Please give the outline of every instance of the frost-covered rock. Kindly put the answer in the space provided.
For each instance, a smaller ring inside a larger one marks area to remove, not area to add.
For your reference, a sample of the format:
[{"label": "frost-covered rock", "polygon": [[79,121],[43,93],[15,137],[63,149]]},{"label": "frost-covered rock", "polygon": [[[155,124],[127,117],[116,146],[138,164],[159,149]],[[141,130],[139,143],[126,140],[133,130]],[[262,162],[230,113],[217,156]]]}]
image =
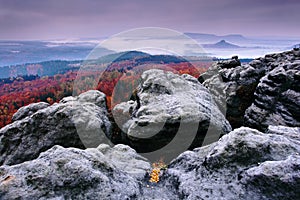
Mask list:
[{"label": "frost-covered rock", "polygon": [[[243,125],[243,120],[246,109],[250,106],[253,101],[254,97],[254,92],[260,78],[264,75],[265,71],[263,63],[259,60],[254,60],[248,65],[242,65],[234,59],[227,61],[223,61],[215,63],[209,68],[207,72],[201,75],[198,79],[201,83],[209,89],[215,100],[217,104],[224,114],[234,129]],[[237,63],[234,65],[227,65],[228,61],[229,62]]]},{"label": "frost-covered rock", "polygon": [[[262,131],[266,130],[269,125],[281,125],[295,127],[300,126],[300,86],[300,58],[297,60],[289,60],[278,63],[278,66],[265,75],[260,81],[255,91],[255,99],[251,106],[246,110],[245,119],[245,125],[251,127],[255,128]],[[279,54],[275,59],[280,56]]]},{"label": "frost-covered rock", "polygon": [[[18,111],[15,119],[20,119],[0,129],[0,165],[5,164],[9,165],[16,164],[38,157],[39,154],[55,145],[60,145],[66,147],[75,147],[80,148],[91,147],[95,147],[107,140],[105,134],[109,135],[111,123],[108,118],[105,102],[105,95],[101,92],[92,90],[82,94],[77,97],[68,97],[64,99],[59,103],[55,103],[51,107],[44,104],[35,104],[22,108]],[[36,108],[42,108],[39,110]]]},{"label": "frost-covered rock", "polygon": [[299,92],[300,50],[295,50],[277,54],[271,54],[264,57],[253,60],[249,64],[241,65],[234,59],[227,61],[223,61],[215,63],[208,69],[208,71],[199,77],[199,81],[205,85],[209,89],[221,110],[226,113],[226,117],[234,129],[246,125],[261,130],[265,130],[270,125],[299,126],[300,93]]},{"label": "frost-covered rock", "polygon": [[136,153],[136,151],[125,145],[117,145],[113,147],[103,144],[96,148],[91,148],[84,150],[73,148],[64,148],[60,146],[55,146],[43,153],[36,159],[12,166],[4,165],[0,167],[0,199],[191,199],[234,199],[259,200],[300,199],[299,185],[300,181],[300,152],[299,129],[293,128],[272,126],[268,134],[244,127],[237,129],[222,137],[219,141],[206,146],[182,153],[179,157],[172,161],[167,170],[162,171],[159,183],[149,183],[150,163],[143,157]]},{"label": "frost-covered rock", "polygon": [[30,104],[27,106],[22,107],[13,115],[12,120],[13,121],[21,120],[22,119],[26,117],[31,115],[39,110],[40,110],[49,106],[50,104],[43,102],[37,102],[39,103],[34,103]]},{"label": "frost-covered rock", "polygon": [[261,199],[300,199],[300,193],[298,188],[300,188],[300,155],[290,155],[287,159],[278,161],[267,161],[256,167],[251,168],[245,171],[241,180],[242,184],[244,184],[246,188],[249,191],[248,196],[257,196],[257,194],[261,194],[265,195]]},{"label": "frost-covered rock", "polygon": [[[282,133],[283,127],[280,127],[277,131],[272,134],[266,134],[250,128],[242,127],[222,137],[219,141],[208,146],[185,152],[172,162],[167,171],[165,172],[162,185],[170,190],[177,192],[179,198],[184,199],[247,199],[251,200],[268,199],[300,199],[300,194],[299,188],[300,180],[300,141],[294,138],[295,129],[286,127],[285,130],[290,134]],[[276,126],[272,127],[273,131]]]},{"label": "frost-covered rock", "polygon": [[123,136],[132,147],[141,153],[152,152],[158,150],[155,159],[159,159],[159,157],[165,157],[165,161],[173,159],[180,153],[189,148],[198,147],[204,144],[208,144],[215,141],[221,136],[231,131],[230,125],[218,108],[208,90],[198,82],[196,78],[188,75],[178,75],[160,70],[148,70],[142,74],[140,83],[134,101],[129,101],[115,106],[113,113],[115,120],[123,131]]},{"label": "frost-covered rock", "polygon": [[139,180],[144,177],[147,172],[151,167],[147,160],[139,155],[132,149],[127,146],[122,145],[118,145],[112,148],[107,145],[101,145],[97,148],[93,148],[84,150],[73,148],[64,148],[60,146],[55,146],[43,153],[36,159],[12,166],[5,166],[0,167],[0,199],[94,199],[113,199],[117,200],[130,199],[135,199],[141,196]]}]

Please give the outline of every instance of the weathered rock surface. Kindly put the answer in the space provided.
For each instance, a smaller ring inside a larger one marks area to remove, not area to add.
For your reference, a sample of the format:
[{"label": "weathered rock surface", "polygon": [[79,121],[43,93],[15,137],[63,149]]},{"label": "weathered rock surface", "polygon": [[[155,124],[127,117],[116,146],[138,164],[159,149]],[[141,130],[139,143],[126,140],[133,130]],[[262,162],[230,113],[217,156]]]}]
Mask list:
[{"label": "weathered rock surface", "polygon": [[30,104],[27,106],[22,107],[13,115],[12,120],[13,121],[21,120],[22,119],[26,117],[31,115],[39,110],[40,110],[49,106],[50,104],[44,102],[40,102],[38,103],[34,103]]},{"label": "weathered rock surface", "polygon": [[[137,149],[140,154],[126,145],[109,146],[107,138],[111,138],[111,123],[108,117],[104,93],[96,91],[89,91],[77,97],[67,97],[57,104],[50,106],[44,103],[32,104],[19,110],[14,117],[14,122],[0,130],[0,195],[0,199],[192,199],[219,199],[274,200],[285,199],[289,200],[300,199],[300,142],[299,109],[299,68],[300,52],[298,48],[293,51],[270,55],[255,60],[247,65],[241,66],[236,56],[229,61],[223,61],[214,65],[199,79],[208,89],[202,86],[197,79],[187,75],[181,76],[159,70],[149,70],[143,74],[139,88],[130,101],[117,105],[113,111],[115,120],[123,131],[119,139]],[[183,151],[204,144],[210,145],[185,152],[172,161],[167,170],[161,172],[160,181],[156,183],[149,183],[150,164],[144,156],[155,162],[162,157],[166,162]],[[235,128],[245,124],[256,129],[241,127],[229,133],[231,126],[222,114],[225,110],[228,119]],[[220,135],[225,135],[216,142]],[[79,148],[94,147],[83,150]]]},{"label": "weathered rock surface", "polygon": [[141,153],[153,152],[158,149],[156,159],[163,157],[167,160],[171,160],[190,147],[191,148],[196,147],[216,141],[220,136],[230,132],[231,128],[228,122],[218,108],[208,90],[197,81],[194,77],[187,75],[178,76],[170,72],[165,72],[161,70],[148,70],[141,75],[141,82],[134,100],[116,105],[113,111],[114,118],[123,131],[123,137],[128,141],[129,145]]},{"label": "weathered rock surface", "polygon": [[68,97],[64,99],[59,103],[54,104],[50,106],[41,103],[30,105],[21,109],[16,113],[15,118],[16,121],[0,129],[0,165],[5,164],[9,165],[21,163],[25,161],[37,158],[39,154],[55,145],[60,145],[66,147],[75,147],[79,148],[92,147],[96,147],[105,140],[107,140],[105,134],[109,134],[110,128],[110,123],[107,116],[107,111],[105,101],[105,96],[102,92],[92,90],[82,94],[77,97]]},{"label": "weathered rock surface", "polygon": [[[263,131],[267,129],[268,125],[282,125],[294,127],[300,126],[300,79],[300,56],[299,59],[294,61],[288,60],[279,62],[276,67],[264,76],[260,81],[255,91],[255,99],[251,106],[246,110],[245,119],[245,125],[251,127],[258,129]],[[278,59],[281,55],[276,54],[271,58]]]},{"label": "weathered rock surface", "polygon": [[140,178],[143,178],[150,168],[150,164],[142,157],[137,154],[134,150],[124,145],[118,145],[112,148],[107,145],[101,145],[97,148],[93,148],[84,150],[73,148],[64,148],[60,146],[55,146],[40,155],[37,159],[12,166],[5,166],[0,167],[0,199],[94,199],[113,199],[117,200],[130,199],[134,199],[141,197],[140,188]]},{"label": "weathered rock surface", "polygon": [[[185,152],[173,161],[164,175],[164,187],[173,189],[178,195],[179,199],[247,199],[251,200],[268,199],[300,199],[300,193],[299,189],[300,184],[300,141],[294,139],[299,136],[300,128],[283,128],[290,134],[282,133],[283,127],[282,127],[272,134],[265,134],[253,129],[241,127],[222,137],[219,141],[208,146]],[[275,125],[272,129],[276,129]]]},{"label": "weathered rock surface", "polygon": [[74,148],[64,148],[60,146],[55,146],[43,153],[36,159],[12,166],[4,165],[0,167],[0,199],[139,199],[220,199],[273,200],[286,199],[291,200],[300,198],[300,147],[299,134],[300,128],[294,128],[271,126],[268,134],[244,127],[235,130],[224,136],[218,141],[207,146],[184,152],[169,165],[167,170],[163,172],[158,183],[149,183],[149,171],[151,167],[148,161],[126,145],[117,145],[112,148],[107,145],[100,145],[99,147],[82,150]]},{"label": "weathered rock surface", "polygon": [[244,176],[241,182],[246,185],[247,190],[249,190],[249,196],[257,196],[257,194],[263,194],[265,199],[300,199],[300,193],[298,188],[300,187],[300,155],[290,155],[287,159],[278,161],[267,161],[256,167],[246,170],[243,176]]},{"label": "weathered rock surface", "polygon": [[205,86],[209,89],[213,96],[217,104],[228,120],[233,128],[239,127],[243,125],[243,120],[245,111],[251,104],[254,100],[254,92],[260,78],[264,75],[265,71],[264,67],[261,61],[255,60],[249,65],[243,65],[236,59],[226,61],[222,61],[215,63],[209,68],[207,72],[200,76],[198,80]]},{"label": "weathered rock surface", "polygon": [[[300,101],[299,84],[299,76],[300,54],[299,50],[292,51],[275,54],[267,55],[263,58],[259,58],[254,60],[248,64],[242,65],[234,59],[227,61],[223,61],[213,64],[207,72],[200,76],[198,80],[205,85],[209,89],[221,110],[226,113],[226,117],[234,129],[244,125],[266,131],[267,125],[276,125],[299,126],[299,109]],[[247,113],[245,119],[244,118],[247,109]]]}]

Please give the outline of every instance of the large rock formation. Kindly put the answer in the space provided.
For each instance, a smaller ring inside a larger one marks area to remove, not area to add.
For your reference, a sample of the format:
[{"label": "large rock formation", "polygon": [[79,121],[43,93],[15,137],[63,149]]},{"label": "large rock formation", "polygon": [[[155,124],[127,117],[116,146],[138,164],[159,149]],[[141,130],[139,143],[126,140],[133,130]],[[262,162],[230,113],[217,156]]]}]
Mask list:
[{"label": "large rock formation", "polygon": [[[194,77],[187,75],[178,76],[170,72],[165,72],[161,70],[148,70],[142,74],[141,81],[136,94],[133,99],[136,101],[130,101],[116,105],[113,111],[114,118],[123,131],[123,136],[127,141],[129,145],[141,153],[157,151],[154,159],[158,159],[163,156],[166,161],[170,161],[188,148],[198,147],[204,144],[208,144],[217,140],[220,136],[229,132],[231,128],[228,122],[219,110],[207,89],[200,84]],[[155,155],[151,152],[151,156]]]},{"label": "large rock formation", "polygon": [[[300,49],[295,50],[278,54],[267,55],[263,58],[259,58],[254,60],[248,64],[242,65],[235,57],[231,60],[214,63],[206,73],[199,77],[199,81],[205,85],[209,89],[221,110],[226,113],[226,117],[234,129],[243,125],[249,126],[261,130],[265,130],[268,125],[276,125],[299,126],[299,112],[297,112],[300,102],[299,100],[300,96],[298,87],[299,83]],[[247,109],[246,119],[244,124],[244,117]]]},{"label": "large rock formation", "polygon": [[198,79],[201,83],[209,89],[215,100],[217,104],[228,120],[233,128],[239,127],[243,125],[243,120],[245,111],[251,104],[254,100],[254,92],[260,78],[264,75],[265,71],[263,66],[260,61],[254,61],[249,64],[251,65],[241,65],[240,61],[236,57],[231,60],[222,61],[215,63],[209,68],[207,72],[201,75]]},{"label": "large rock formation", "polygon": [[[53,106],[43,103],[32,104],[19,110],[14,116],[14,122],[0,130],[0,195],[0,199],[191,199],[235,199],[258,200],[300,199],[300,169],[299,86],[299,68],[300,52],[298,48],[293,51],[271,55],[254,60],[248,65],[241,66],[236,56],[231,60],[217,63],[199,79],[208,89],[201,85],[198,80],[188,75],[181,76],[159,70],[146,71],[142,76],[140,85],[130,101],[117,105],[113,111],[115,121],[123,131],[119,139],[137,149],[142,155],[125,145],[109,146],[107,138],[112,138],[111,126],[106,109],[105,95],[97,91],[89,91],[77,97],[68,97]],[[184,152],[170,163],[167,169],[160,172],[160,181],[156,183],[149,183],[150,163],[143,155],[151,159],[164,158],[166,162],[184,150],[206,144],[210,145]],[[220,110],[224,112],[234,128],[246,124],[257,129],[242,127],[228,133],[232,129]],[[84,150],[78,148],[93,147]],[[216,141],[221,135],[225,136]]]},{"label": "large rock formation", "polygon": [[4,127],[0,131],[0,165],[5,164],[9,165],[16,164],[38,157],[39,154],[55,145],[60,145],[66,147],[75,147],[79,148],[92,147],[96,147],[101,143],[103,143],[106,139],[105,133],[109,135],[111,124],[108,119],[107,114],[105,95],[98,91],[89,91],[77,97],[69,97],[65,98],[59,103],[54,104],[50,106],[44,103],[32,104],[22,108],[14,115],[15,122]]},{"label": "large rock formation", "polygon": [[299,189],[300,185],[300,128],[276,127],[272,127],[271,134],[265,134],[253,129],[243,127],[235,130],[228,134],[222,137],[219,141],[208,146],[185,152],[173,161],[164,175],[163,187],[171,189],[178,194],[179,199],[247,199],[251,200],[274,199],[300,199],[300,193]]},{"label": "large rock formation", "polygon": [[0,199],[93,199],[135,199],[141,195],[139,182],[145,175],[150,168],[150,164],[142,157],[138,155],[135,151],[127,146],[122,145],[118,145],[111,149],[108,145],[101,145],[97,148],[83,150],[72,148],[64,148],[60,146],[55,146],[40,155],[37,159],[12,166],[4,166],[0,167]]},{"label": "large rock formation", "polygon": [[[282,125],[296,127],[300,127],[300,111],[299,113],[300,103],[300,56],[298,56],[294,53],[276,54],[269,56],[276,61],[273,64],[273,69],[264,76],[260,81],[255,91],[255,99],[251,106],[246,110],[245,121],[244,125],[263,131],[267,129],[268,125]],[[285,56],[289,56],[286,60],[281,58]]]},{"label": "large rock formation", "polygon": [[300,141],[300,128],[279,127],[273,126],[268,129],[268,134],[262,133],[256,130],[248,128],[239,128],[224,136],[218,142],[190,151],[186,151],[173,161],[161,175],[159,183],[150,183],[148,173],[151,168],[147,160],[139,155],[132,149],[125,145],[117,145],[112,148],[107,145],[101,145],[97,148],[82,150],[74,148],[66,148],[55,146],[43,153],[36,159],[12,166],[0,166],[0,199],[117,199],[203,199],[220,199],[273,200],[286,199],[291,200],[300,198]]}]

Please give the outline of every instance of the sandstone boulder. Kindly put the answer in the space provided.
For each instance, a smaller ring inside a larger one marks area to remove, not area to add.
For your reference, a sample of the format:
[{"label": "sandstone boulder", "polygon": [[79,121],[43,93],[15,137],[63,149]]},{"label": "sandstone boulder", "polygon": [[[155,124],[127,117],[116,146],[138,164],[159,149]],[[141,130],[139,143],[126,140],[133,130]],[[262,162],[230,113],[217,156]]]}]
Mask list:
[{"label": "sandstone boulder", "polygon": [[132,149],[127,146],[121,145],[117,145],[112,148],[106,145],[101,145],[97,148],[93,148],[84,150],[73,148],[64,148],[60,146],[55,146],[40,155],[37,159],[12,166],[4,166],[0,167],[0,199],[79,199],[121,199],[134,199],[141,197],[139,181],[141,176],[143,178],[150,168],[150,165],[145,158],[141,157]]},{"label": "sandstone boulder", "polygon": [[76,97],[68,97],[64,99],[59,103],[56,103],[51,106],[42,103],[30,105],[21,109],[16,113],[14,122],[0,129],[0,165],[5,164],[9,165],[21,163],[25,161],[37,158],[39,154],[55,145],[60,145],[66,147],[75,147],[79,148],[92,147],[96,147],[101,143],[108,143],[106,135],[110,135],[110,128],[111,124],[108,118],[105,102],[105,96],[103,93],[96,91],[89,91]]},{"label": "sandstone boulder", "polygon": [[[160,70],[148,70],[141,75],[141,82],[136,93],[135,101],[128,101],[115,106],[113,113],[115,120],[123,131],[123,138],[127,140],[128,144],[140,153],[149,153],[156,151],[155,158],[164,157],[166,162],[174,158],[180,153],[190,148],[198,147],[216,141],[221,136],[231,131],[230,125],[218,108],[208,90],[198,82],[196,78],[188,75],[178,75]],[[142,154],[144,155],[148,158],[146,154]]]}]

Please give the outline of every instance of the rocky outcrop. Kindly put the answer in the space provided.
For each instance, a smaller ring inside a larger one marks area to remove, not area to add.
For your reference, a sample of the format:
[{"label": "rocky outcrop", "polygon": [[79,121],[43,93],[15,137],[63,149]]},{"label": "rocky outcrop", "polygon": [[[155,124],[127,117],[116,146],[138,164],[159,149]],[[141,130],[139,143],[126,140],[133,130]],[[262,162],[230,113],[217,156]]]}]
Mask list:
[{"label": "rocky outcrop", "polygon": [[[198,80],[188,75],[178,75],[160,70],[150,70],[143,73],[140,84],[130,101],[119,104],[113,109],[114,123],[119,125],[121,132],[112,134],[106,106],[105,94],[92,90],[75,97],[68,97],[51,106],[45,103],[32,104],[19,110],[14,116],[14,122],[0,130],[0,195],[0,199],[192,199],[235,199],[258,200],[300,199],[300,142],[299,109],[299,68],[300,52],[298,48],[293,51],[270,55],[254,60],[248,65],[241,65],[237,57],[215,64]],[[166,169],[161,169],[158,183],[149,183],[150,162],[161,158],[167,163],[174,158]],[[120,144],[111,148],[109,139],[114,137],[132,147]],[[256,129],[241,127],[233,131],[222,113],[226,113],[227,118],[235,128],[245,124]]]},{"label": "rocky outcrop", "polygon": [[83,150],[72,148],[64,148],[60,146],[55,146],[40,155],[37,159],[12,166],[4,166],[0,167],[0,199],[94,199],[134,199],[141,197],[139,180],[144,177],[147,172],[150,168],[150,164],[142,157],[138,155],[135,151],[127,146],[122,145],[118,145],[112,148],[107,145],[101,145],[97,148]]},{"label": "rocky outcrop", "polygon": [[[268,125],[282,125],[294,127],[300,126],[300,114],[299,110],[300,106],[300,57],[293,56],[294,60],[286,60],[273,63],[277,66],[265,75],[260,81],[255,91],[255,99],[251,106],[246,110],[245,117],[245,125],[251,127],[258,129],[263,131],[267,129]],[[272,59],[278,60],[283,55],[279,54],[273,54]]]},{"label": "rocky outcrop", "polygon": [[161,172],[159,183],[149,183],[150,163],[127,145],[117,145],[113,147],[106,145],[100,145],[99,147],[82,150],[74,148],[64,148],[60,146],[55,146],[43,153],[36,159],[12,166],[3,165],[0,169],[0,199],[7,199],[132,199],[222,199],[271,200],[284,199],[291,200],[300,198],[300,155],[299,128],[279,127],[273,126],[268,129],[268,134],[244,127],[235,130],[224,136],[218,141],[207,146],[184,152],[170,164],[166,170]]},{"label": "rocky outcrop", "polygon": [[32,104],[26,107],[21,108],[14,116],[15,122],[0,129],[0,165],[5,164],[9,165],[21,163],[25,161],[37,158],[40,153],[56,145],[60,145],[66,147],[75,147],[79,148],[92,147],[96,147],[101,143],[108,143],[105,134],[109,135],[111,125],[108,119],[107,114],[105,95],[100,92],[91,90],[76,97],[69,97],[65,98],[59,103],[53,104],[51,107],[44,103]]},{"label": "rocky outcrop", "polygon": [[[185,152],[173,161],[164,175],[164,183],[161,184],[167,188],[171,188],[176,191],[180,199],[247,199],[251,200],[268,199],[300,199],[300,193],[299,189],[300,183],[300,142],[294,138],[299,137],[300,129],[294,128],[280,127],[276,132],[272,131],[273,134],[265,134],[253,129],[243,127],[235,130],[228,134],[222,137],[219,141],[208,146]],[[281,132],[284,128],[286,132]],[[271,128],[276,130],[276,127]]]},{"label": "rocky outcrop", "polygon": [[149,159],[158,159],[163,156],[167,162],[174,158],[187,149],[196,147],[216,141],[220,136],[229,132],[231,128],[228,122],[218,108],[208,90],[199,83],[194,77],[187,75],[178,76],[170,72],[165,72],[161,70],[148,70],[142,74],[141,81],[133,100],[115,106],[113,113],[115,120],[122,130],[124,139],[127,140],[128,144],[140,153],[144,153],[151,152],[151,156],[155,155],[152,152],[156,151],[155,158],[149,157]]},{"label": "rocky outcrop", "polygon": [[261,61],[256,60],[251,62],[250,65],[242,65],[236,56],[230,60],[222,61],[215,63],[209,68],[207,72],[200,76],[198,79],[201,83],[209,89],[222,112],[226,115],[226,118],[234,129],[243,125],[243,120],[245,111],[251,104],[254,100],[254,92],[260,78],[264,75],[265,71]]},{"label": "rocky outcrop", "polygon": [[[276,125],[299,126],[299,111],[298,113],[300,95],[297,86],[299,83],[299,73],[300,51],[296,49],[292,51],[267,55],[263,58],[259,58],[254,60],[248,64],[242,65],[237,61],[237,57],[233,57],[232,60],[218,62],[213,64],[206,73],[199,77],[199,81],[209,89],[221,110],[226,113],[226,117],[231,124],[233,128],[240,127],[244,125],[264,131],[268,125]],[[245,112],[246,116],[244,121]]]}]

